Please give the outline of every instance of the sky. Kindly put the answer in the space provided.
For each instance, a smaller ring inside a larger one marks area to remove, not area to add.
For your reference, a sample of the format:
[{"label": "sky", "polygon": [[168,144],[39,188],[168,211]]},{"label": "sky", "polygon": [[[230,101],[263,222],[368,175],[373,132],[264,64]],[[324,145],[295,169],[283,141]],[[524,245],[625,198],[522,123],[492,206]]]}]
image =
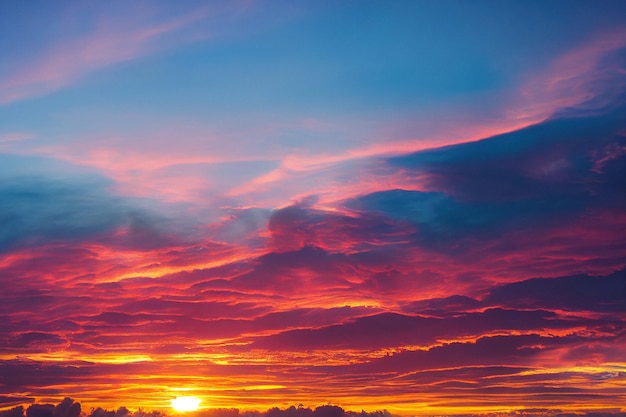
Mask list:
[{"label": "sky", "polygon": [[172,414],[171,400],[190,395],[201,401],[199,415],[210,417],[362,417],[472,415],[501,416],[624,416],[626,400],[626,1],[367,0],[83,1],[0,1],[0,415],[9,417],[71,417],[103,417],[156,417]]}]

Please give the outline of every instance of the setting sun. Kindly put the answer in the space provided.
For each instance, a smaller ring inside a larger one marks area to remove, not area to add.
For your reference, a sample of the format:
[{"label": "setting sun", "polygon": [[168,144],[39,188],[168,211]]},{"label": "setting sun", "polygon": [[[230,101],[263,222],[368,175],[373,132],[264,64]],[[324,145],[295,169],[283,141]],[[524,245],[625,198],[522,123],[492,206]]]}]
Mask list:
[{"label": "setting sun", "polygon": [[185,396],[183,397],[178,397],[172,400],[171,401],[172,408],[176,411],[181,412],[186,412],[193,411],[197,410],[201,401],[197,398],[192,396]]}]

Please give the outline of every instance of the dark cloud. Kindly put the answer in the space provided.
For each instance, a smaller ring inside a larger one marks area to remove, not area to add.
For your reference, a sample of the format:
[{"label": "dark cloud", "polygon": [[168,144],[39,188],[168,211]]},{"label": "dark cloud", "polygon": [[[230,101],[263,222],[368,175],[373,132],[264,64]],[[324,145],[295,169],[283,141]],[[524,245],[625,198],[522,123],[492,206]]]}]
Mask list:
[{"label": "dark cloud", "polygon": [[187,341],[192,344],[197,338],[216,339],[239,337],[242,333],[255,331],[252,320],[233,319],[202,320],[184,316],[151,316],[149,321],[130,326],[104,325],[96,326],[85,325],[82,332],[73,335],[72,341],[88,344],[97,349],[104,349],[109,346],[137,344],[147,344],[146,352],[167,342],[162,336],[167,333],[168,337]]},{"label": "dark cloud", "polygon": [[429,370],[413,372],[401,376],[399,380],[407,380],[417,384],[428,384],[439,383],[443,381],[471,381],[476,382],[480,381],[484,378],[492,379],[505,376],[513,376],[518,377],[520,372],[531,370],[533,368],[523,367],[501,366],[484,366],[480,367],[459,367],[451,369],[445,369]]},{"label": "dark cloud", "polygon": [[[125,316],[134,313],[149,313],[163,315],[167,314],[172,315],[183,315],[190,317],[206,319],[211,318],[247,318],[256,317],[261,314],[269,312],[269,307],[250,302],[205,301],[185,300],[175,300],[151,297],[144,299],[138,299],[123,303],[115,307],[120,313],[111,313],[109,319],[118,316],[123,320]],[[127,318],[132,321],[136,321],[136,319]],[[106,317],[100,317],[101,320]]]},{"label": "dark cloud", "polygon": [[54,405],[50,404],[32,404],[26,411],[26,417],[54,417],[54,413],[55,409]]},{"label": "dark cloud", "polygon": [[255,320],[255,327],[262,329],[269,329],[308,328],[312,328],[329,325],[334,323],[341,322],[347,319],[368,314],[375,309],[366,307],[357,307],[343,306],[345,307],[329,308],[325,309],[319,308],[297,308],[287,311],[271,313],[262,316]]},{"label": "dark cloud", "polygon": [[[622,134],[626,128],[626,106],[622,105],[599,114],[554,118],[530,127],[479,141],[445,147],[390,159],[388,165],[412,174],[430,191],[387,190],[366,195],[346,201],[345,206],[361,213],[377,213],[387,215],[391,220],[409,222],[415,229],[414,242],[426,248],[453,254],[470,250],[479,242],[496,241],[506,244],[505,235],[521,231],[544,231],[558,227],[565,227],[594,211],[619,213],[626,209],[626,137]],[[603,218],[604,224],[612,224],[611,218]]]},{"label": "dark cloud", "polygon": [[626,270],[621,270],[604,277],[596,277],[583,274],[579,275],[546,279],[537,278],[504,285],[493,288],[482,301],[482,305],[503,305],[518,308],[537,308],[560,309],[575,311],[586,310],[593,311],[622,313],[626,311]]},{"label": "dark cloud", "polygon": [[238,290],[246,292],[268,292],[279,295],[286,295],[299,292],[305,289],[312,289],[323,286],[327,289],[336,286],[350,286],[344,275],[343,266],[349,262],[346,255],[342,253],[331,253],[319,247],[305,246],[294,251],[280,252],[272,252],[261,256],[250,263],[251,270],[228,280],[222,279],[213,280],[202,284],[202,288]]},{"label": "dark cloud", "polygon": [[165,417],[167,414],[161,411],[154,410],[150,411],[138,410],[133,412],[129,410],[125,407],[119,407],[116,411],[108,410],[99,407],[91,410],[87,417]]},{"label": "dark cloud", "polygon": [[[407,303],[402,306],[402,311],[409,313],[416,313],[428,315],[442,316],[455,315],[459,313],[481,308],[484,305],[479,301],[470,297],[458,295],[453,295],[443,298],[435,298],[411,302]],[[503,305],[507,307],[509,305]]]},{"label": "dark cloud", "polygon": [[[322,405],[313,409],[299,405],[281,409],[276,407],[261,411],[215,408],[189,413],[192,417],[392,417],[388,411],[357,412],[344,410],[342,407],[334,405]],[[24,415],[24,406],[19,406],[9,410],[0,411],[0,417],[78,417],[82,415],[88,417],[164,417],[170,415],[162,411],[146,411],[142,410],[132,411],[125,407],[121,407],[114,411],[104,409],[99,407],[91,410],[88,414],[81,412],[81,405],[70,398],[66,398],[56,406],[52,404],[33,404],[29,406]]]},{"label": "dark cloud", "polygon": [[[181,341],[187,341],[192,347],[194,338],[201,337],[218,339],[240,337],[247,333],[265,332],[269,330],[281,330],[293,328],[308,328],[331,324],[357,316],[371,313],[372,309],[355,307],[294,309],[287,311],[270,313],[246,319],[212,319],[204,320],[193,317],[203,317],[202,306],[206,303],[200,303],[198,311],[188,314],[130,314],[114,312],[107,312],[94,316],[78,317],[74,319],[81,327],[82,331],[74,333],[71,341],[100,347],[137,342],[150,343],[150,351],[155,349],[162,351],[163,345],[162,334],[174,335]],[[183,345],[175,350],[187,350]],[[229,315],[227,311],[222,316]]]},{"label": "dark cloud", "polygon": [[[79,242],[86,239],[97,239],[114,244],[143,248],[153,247],[167,242],[159,217],[149,213],[138,204],[114,196],[110,190],[112,183],[99,178],[94,178],[79,180],[57,180],[40,177],[13,177],[0,182],[0,223],[4,225],[0,231],[0,251],[27,246],[47,244],[58,242]],[[114,231],[125,230],[122,240],[111,236]]]},{"label": "dark cloud", "polygon": [[56,363],[47,364],[29,360],[20,360],[17,359],[0,361],[0,393],[11,393],[28,391],[32,387],[39,387],[52,386],[72,382],[76,383],[88,376],[93,375],[97,372],[94,365],[86,363],[66,363],[62,364]]},{"label": "dark cloud", "polygon": [[391,159],[388,163],[402,168],[428,174],[430,186],[463,202],[481,203],[486,202],[494,203],[512,201],[549,205],[575,198],[583,198],[583,203],[588,204],[593,191],[604,191],[612,185],[613,176],[599,170],[597,165],[608,150],[617,145],[621,147],[624,143],[623,129],[626,125],[626,105],[598,115],[554,118],[523,129],[474,142],[446,147]]},{"label": "dark cloud", "polygon": [[49,404],[33,404],[26,409],[26,417],[79,417],[81,414],[81,408],[80,403],[74,402],[71,398],[66,398],[56,406]]},{"label": "dark cloud", "polygon": [[358,216],[351,216],[341,213],[329,212],[313,209],[303,202],[274,211],[268,222],[268,229],[271,235],[271,242],[276,252],[294,251],[307,246],[313,246],[333,250],[345,250],[349,248],[355,250],[367,250],[378,244],[382,243],[390,245],[402,240],[402,236],[407,233],[408,225],[393,221],[377,213],[362,213]]},{"label": "dark cloud", "polygon": [[66,398],[55,407],[53,417],[79,417],[81,413],[81,407],[80,403],[74,401],[70,398]]},{"label": "dark cloud", "polygon": [[81,414],[81,407],[80,403],[76,402],[69,398],[65,398],[62,402],[55,406],[52,404],[31,404],[26,410],[25,415],[23,406],[16,407],[10,410],[0,411],[0,416],[3,417],[79,417]]},{"label": "dark cloud", "polygon": [[526,366],[535,357],[541,353],[561,346],[573,343],[584,343],[584,339],[578,336],[556,337],[545,337],[534,334],[514,336],[491,336],[478,338],[475,342],[457,342],[447,343],[424,350],[405,350],[384,357],[373,359],[367,363],[352,365],[349,370],[344,367],[343,372],[354,374],[369,374],[374,375],[382,373],[402,374],[423,370],[431,370],[445,368],[476,366]]},{"label": "dark cloud", "polygon": [[[327,404],[313,408],[302,406],[304,405],[291,406],[283,409],[276,407],[263,411],[216,408],[189,413],[193,417],[392,417],[392,414],[385,410],[375,411],[349,411],[340,406]],[[33,404],[25,411],[23,407],[19,406],[9,410],[0,411],[0,417],[77,417],[81,415],[88,417],[167,417],[168,413],[161,411],[145,411],[141,410],[131,411],[125,407],[120,407],[116,410],[106,410],[100,407],[93,409],[88,413],[80,413],[80,403],[67,398],[57,406],[50,404]],[[616,409],[609,409],[589,411],[582,410],[566,411],[556,408],[535,408],[525,407],[524,409],[507,412],[476,414],[455,414],[459,417],[495,417],[499,416],[508,417],[626,417],[626,413]]]},{"label": "dark cloud", "polygon": [[437,282],[438,273],[430,271],[416,271],[413,265],[410,273],[395,271],[394,267],[401,268],[411,261],[402,249],[402,244],[380,242],[380,246],[357,249],[353,247],[347,250],[334,250],[317,246],[304,246],[295,250],[283,251],[273,251],[246,262],[239,273],[232,277],[210,279],[194,284],[192,288],[213,291],[232,291],[247,294],[257,294],[270,296],[275,300],[283,298],[288,299],[305,291],[329,293],[336,292],[348,296],[357,292],[366,294],[371,293],[377,294],[406,291],[420,285],[424,286]]},{"label": "dark cloud", "polygon": [[6,339],[0,337],[0,349],[5,350],[15,350],[26,349],[38,351],[45,351],[49,349],[59,348],[59,345],[66,345],[66,340],[55,334],[39,332],[27,332],[11,336]]},{"label": "dark cloud", "polygon": [[[253,412],[256,417],[391,417],[391,415],[388,411],[361,412],[345,411],[342,407],[334,405],[325,405],[319,406],[313,409],[299,405],[298,407],[294,406],[284,409],[276,407],[270,409],[265,412]],[[215,417],[222,417],[221,413],[217,412]],[[225,417],[237,417],[237,415],[233,416],[222,416]],[[213,417],[213,414],[210,414],[206,417]]]},{"label": "dark cloud", "polygon": [[[417,293],[428,292],[429,287],[435,287],[439,285],[444,281],[444,277],[442,273],[433,271],[428,269],[424,270],[410,270],[407,272],[403,272],[393,269],[372,273],[364,278],[362,283],[355,286],[355,290],[361,291],[367,293],[371,293],[389,296],[411,293]],[[362,258],[368,256],[369,252],[364,254],[355,255],[354,258]],[[396,253],[403,253],[399,249]]]},{"label": "dark cloud", "polygon": [[[0,416],[3,417],[24,417],[24,407],[22,406],[18,406],[8,410],[0,410]],[[12,401],[4,402],[4,401],[1,403],[5,404],[9,403],[8,404],[12,403]],[[9,397],[0,397],[3,398],[11,398]],[[23,402],[25,401],[18,401],[18,403]],[[32,402],[32,399],[31,401],[28,402]]]},{"label": "dark cloud", "polygon": [[494,286],[488,289],[487,294],[481,299],[475,299],[467,296],[455,295],[444,298],[436,298],[410,302],[403,305],[402,310],[406,312],[439,316],[456,315],[463,312],[492,307],[499,307],[511,309],[530,309],[563,310],[574,312],[589,311],[611,313],[621,313],[626,311],[626,270],[623,269],[604,276],[592,276],[585,274],[548,278],[533,278],[512,283]]},{"label": "dark cloud", "polygon": [[[458,314],[453,317],[440,318],[384,313],[354,319],[345,323],[316,328],[290,330],[257,339],[252,347],[267,349],[299,351],[337,349],[356,349],[369,350],[390,347],[419,345],[426,346],[433,344],[440,340],[447,340],[470,336],[474,336],[496,331],[533,331],[542,332],[549,329],[566,329],[579,326],[609,325],[603,321],[595,322],[589,319],[565,320],[561,319],[554,313],[539,310],[529,311],[506,310],[498,308],[493,308],[482,312],[474,313]],[[611,324],[624,327],[618,321]]]}]

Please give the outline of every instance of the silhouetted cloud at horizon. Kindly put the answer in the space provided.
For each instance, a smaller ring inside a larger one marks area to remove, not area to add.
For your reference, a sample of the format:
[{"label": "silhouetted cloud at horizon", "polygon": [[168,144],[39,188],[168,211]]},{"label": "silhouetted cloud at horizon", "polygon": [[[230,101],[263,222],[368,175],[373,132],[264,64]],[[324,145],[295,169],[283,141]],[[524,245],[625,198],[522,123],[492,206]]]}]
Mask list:
[{"label": "silhouetted cloud at horizon", "polygon": [[[285,408],[273,407],[264,411],[242,410],[235,408],[226,409],[212,408],[191,412],[186,412],[185,415],[196,417],[393,417],[387,410],[375,411],[349,411],[340,406],[327,404],[314,407],[306,407],[300,404],[290,406]],[[101,408],[92,408],[89,412],[81,411],[81,404],[67,397],[62,402],[55,406],[51,404],[33,404],[26,408],[19,406],[9,410],[0,411],[0,417],[77,417],[81,416],[90,417],[165,417],[171,415],[179,415],[180,413],[161,411],[148,411],[140,410],[132,411],[122,405],[116,410],[108,410]],[[571,417],[575,416],[590,417],[625,417],[626,413],[618,410],[594,411],[578,412],[574,414],[556,409],[527,409],[496,414],[501,416],[514,417],[521,415],[535,417]],[[472,417],[477,416],[492,417],[493,413],[483,414],[457,414],[457,416]]]}]

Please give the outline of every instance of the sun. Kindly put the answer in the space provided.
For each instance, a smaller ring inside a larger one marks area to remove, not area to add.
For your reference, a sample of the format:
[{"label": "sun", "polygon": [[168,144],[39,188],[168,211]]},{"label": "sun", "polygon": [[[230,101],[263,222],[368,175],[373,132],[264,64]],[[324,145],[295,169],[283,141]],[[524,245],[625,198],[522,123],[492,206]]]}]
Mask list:
[{"label": "sun", "polygon": [[171,400],[171,405],[174,410],[178,412],[186,412],[193,411],[197,410],[201,401],[197,397],[189,396],[182,396]]}]

